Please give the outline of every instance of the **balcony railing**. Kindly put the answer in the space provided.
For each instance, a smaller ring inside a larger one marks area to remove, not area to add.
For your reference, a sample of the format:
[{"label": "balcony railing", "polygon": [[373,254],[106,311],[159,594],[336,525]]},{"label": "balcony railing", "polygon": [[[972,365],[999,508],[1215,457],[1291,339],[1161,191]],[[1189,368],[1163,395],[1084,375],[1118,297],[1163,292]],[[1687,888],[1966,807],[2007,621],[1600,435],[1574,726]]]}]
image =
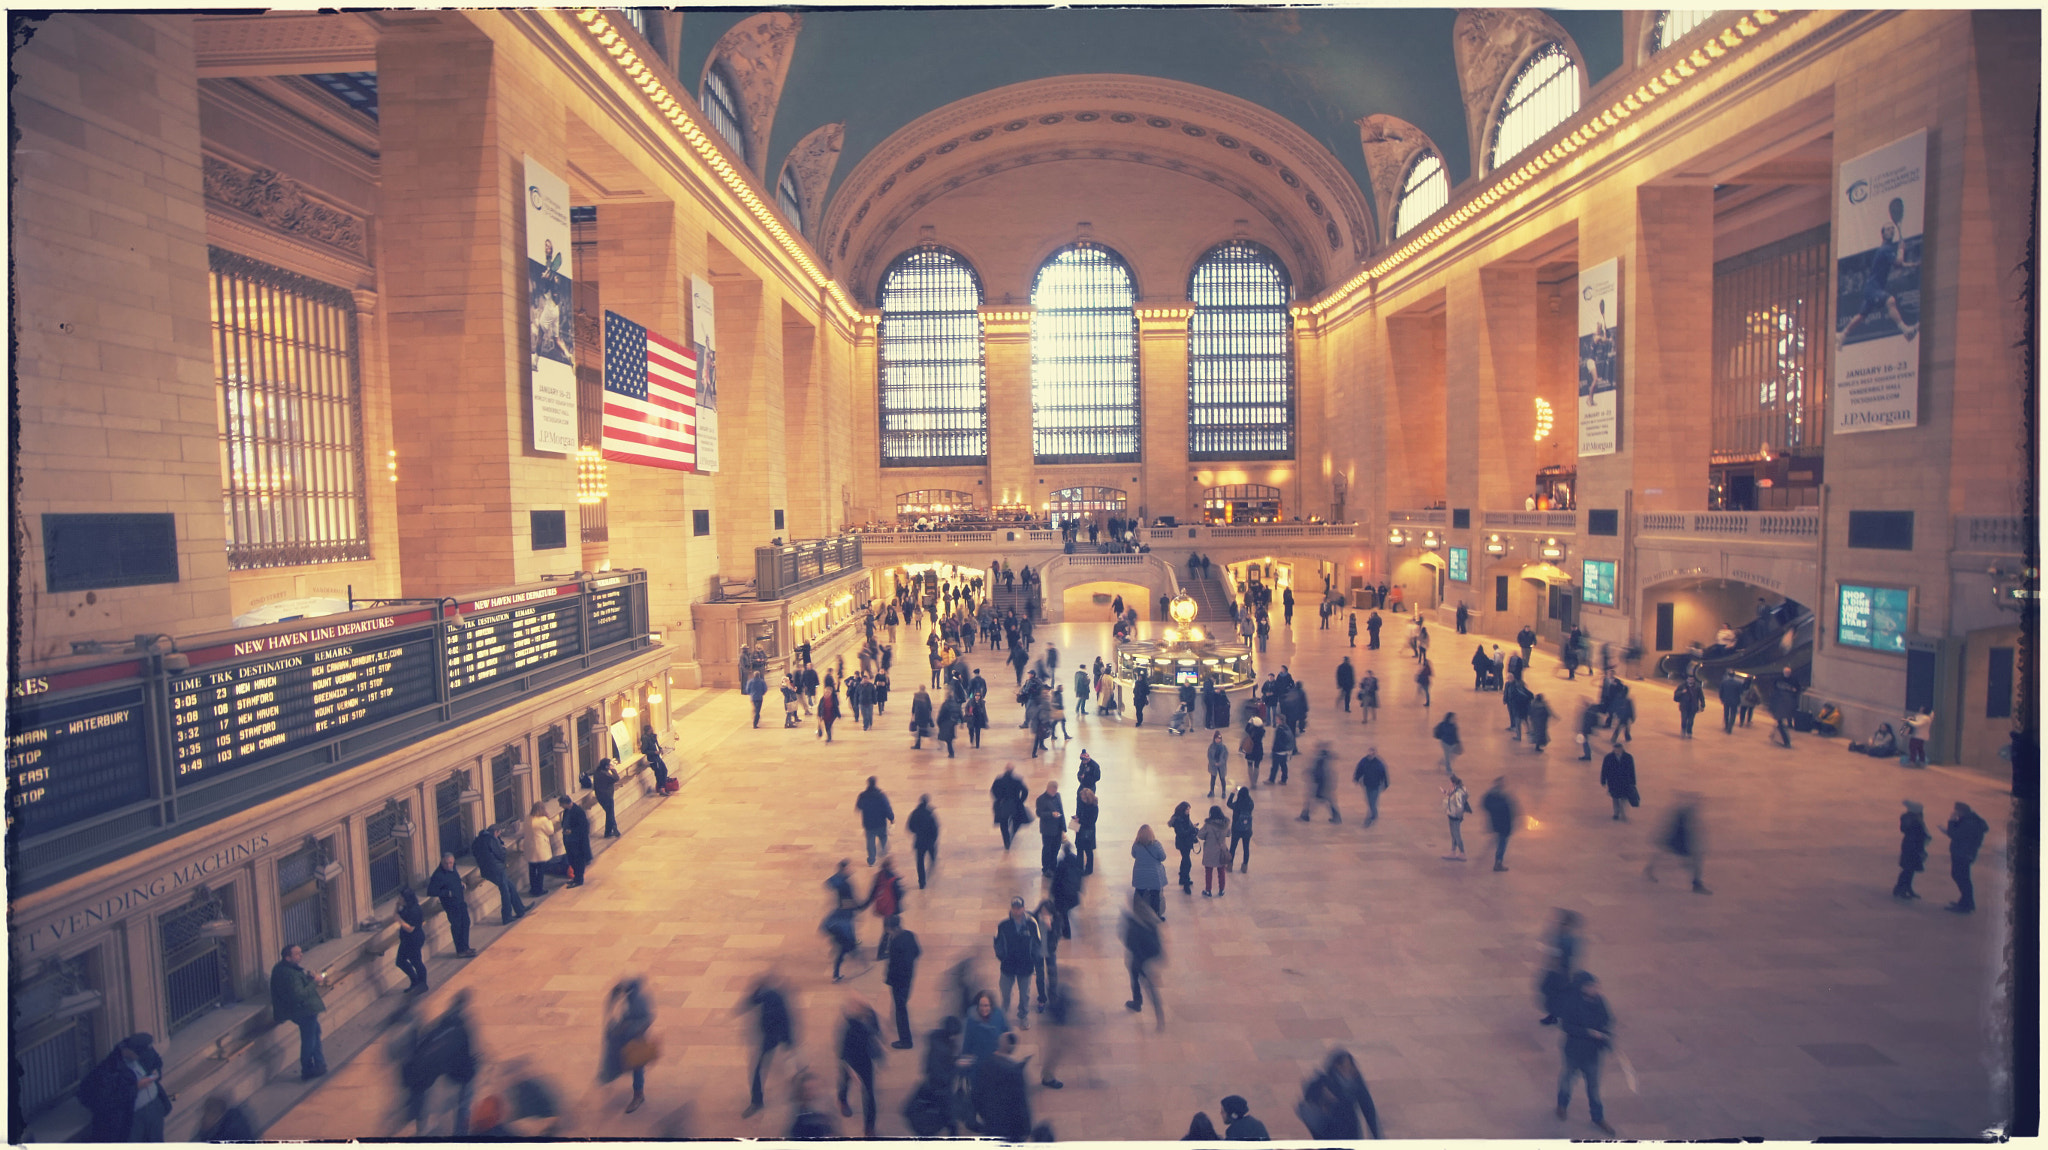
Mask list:
[{"label": "balcony railing", "polygon": [[1445,526],[1448,522],[1448,511],[1442,508],[1429,509],[1392,510],[1388,512],[1388,525]]},{"label": "balcony railing", "polygon": [[2016,555],[2025,555],[2030,541],[2034,539],[2037,526],[2036,521],[2022,516],[1959,516],[1954,521],[1954,548],[1958,551]]},{"label": "balcony railing", "polygon": [[1795,512],[1646,512],[1638,515],[1638,534],[1696,536],[1720,538],[1746,538],[1764,542],[1817,543],[1820,538],[1820,514],[1816,511]]},{"label": "balcony railing", "polygon": [[[1288,524],[1236,526],[1184,525],[1172,528],[1141,528],[1144,541],[1154,545],[1254,538],[1350,539],[1359,537],[1362,529],[1358,524]],[[1002,528],[984,531],[927,531],[883,530],[863,531],[854,536],[868,546],[930,545],[944,543],[998,543],[1012,546],[1022,543],[1060,547],[1064,543],[1058,531]],[[1013,530],[1018,538],[1013,542],[1008,537]],[[1084,548],[1092,546],[1084,541],[1079,545]]]},{"label": "balcony railing", "polygon": [[1534,530],[1551,533],[1572,532],[1576,530],[1576,512],[1565,511],[1486,510],[1482,512],[1482,526],[1487,529]]}]

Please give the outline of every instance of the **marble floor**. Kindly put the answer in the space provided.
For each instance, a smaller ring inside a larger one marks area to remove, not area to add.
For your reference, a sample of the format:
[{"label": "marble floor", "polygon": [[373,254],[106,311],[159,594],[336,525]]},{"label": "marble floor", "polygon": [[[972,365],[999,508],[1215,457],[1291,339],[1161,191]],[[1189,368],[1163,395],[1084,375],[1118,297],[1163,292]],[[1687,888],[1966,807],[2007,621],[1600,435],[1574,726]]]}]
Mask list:
[{"label": "marble floor", "polygon": [[[1164,1032],[1129,1012],[1116,917],[1129,892],[1128,844],[1140,822],[1161,830],[1176,801],[1204,801],[1203,737],[1171,738],[1157,709],[1145,726],[1075,716],[1049,759],[1031,760],[1011,695],[994,688],[996,722],[980,750],[912,751],[906,730],[911,673],[872,732],[842,721],[829,746],[803,729],[748,728],[743,696],[717,692],[678,730],[684,788],[640,817],[579,890],[556,893],[428,997],[433,1012],[456,990],[471,989],[487,1090],[523,1071],[548,1073],[570,1106],[564,1133],[592,1137],[780,1137],[790,1122],[787,1058],[762,1113],[743,1119],[751,1029],[734,1007],[771,963],[796,987],[801,1058],[830,1093],[839,1010],[855,997],[889,1013],[881,968],[850,963],[845,983],[830,982],[822,881],[849,855],[867,891],[854,795],[875,774],[902,818],[928,793],[942,819],[941,860],[928,891],[911,891],[904,917],[925,950],[912,1007],[920,1049],[893,1053],[880,1072],[881,1134],[907,1135],[902,1106],[917,1077],[924,1033],[940,1021],[946,969],[967,955],[993,980],[991,935],[1011,896],[1040,897],[1035,833],[1006,856],[990,820],[987,785],[1011,761],[1035,793],[1057,776],[1070,803],[1081,749],[1103,763],[1100,861],[1060,963],[1086,1005],[1059,1091],[1033,1089],[1033,1111],[1064,1139],[1179,1139],[1193,1114],[1240,1093],[1278,1139],[1307,1136],[1294,1111],[1303,1080],[1333,1046],[1353,1051],[1371,1087],[1389,1138],[1595,1137],[1580,1095],[1566,1123],[1552,1116],[1559,1033],[1538,1025],[1533,992],[1541,933],[1556,906],[1585,915],[1584,966],[1598,975],[1637,1081],[1633,1090],[1610,1059],[1604,1088],[1609,1120],[1625,1138],[1964,1137],[1999,1124],[2002,1016],[1993,994],[2004,960],[2008,800],[1995,782],[1961,770],[1908,771],[1806,734],[1789,751],[1767,743],[1767,723],[1724,736],[1714,707],[1685,741],[1666,686],[1635,684],[1642,809],[1621,824],[1570,740],[1570,720],[1592,689],[1539,652],[1530,680],[1560,715],[1547,754],[1508,739],[1499,696],[1470,690],[1471,640],[1437,628],[1435,707],[1422,707],[1403,651],[1353,649],[1309,615],[1296,629],[1277,628],[1262,669],[1287,665],[1312,687],[1307,749],[1327,741],[1337,758],[1343,823],[1297,822],[1304,785],[1259,790],[1254,859],[1221,900],[1167,892]],[[1980,912],[1952,915],[1945,840],[1937,835],[1919,903],[1893,900],[1898,815],[1909,797],[1939,826],[1956,800],[1972,803],[1994,827],[1976,870]],[[378,1137],[396,1132],[394,1072],[373,1047],[267,1129],[268,1138]],[[1467,747],[1458,768],[1475,796],[1503,774],[1525,818],[1496,874],[1482,816],[1466,821],[1473,862],[1448,862],[1433,722],[1457,711]],[[663,1056],[650,1070],[647,1107],[626,1115],[627,1084],[595,1082],[605,992],[629,972],[649,977]],[[1641,877],[1654,827],[1682,789],[1704,795],[1709,897]],[[1380,674],[1385,707],[1370,726],[1334,708],[1333,668],[1345,654]],[[1350,765],[1371,745],[1390,763],[1394,780],[1369,831]],[[1108,627],[1067,623],[1038,632],[1058,644],[1062,669],[1109,650]],[[985,649],[971,657],[996,687],[1011,676]],[[921,663],[921,640],[904,628],[898,647]],[[910,874],[907,832],[894,842],[901,872]]]}]

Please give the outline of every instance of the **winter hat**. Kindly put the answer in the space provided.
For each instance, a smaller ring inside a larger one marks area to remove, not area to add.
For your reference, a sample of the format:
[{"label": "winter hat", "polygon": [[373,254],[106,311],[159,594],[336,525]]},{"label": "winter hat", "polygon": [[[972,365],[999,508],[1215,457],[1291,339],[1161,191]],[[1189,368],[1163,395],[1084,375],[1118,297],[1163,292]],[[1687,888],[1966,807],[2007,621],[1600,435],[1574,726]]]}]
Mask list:
[{"label": "winter hat", "polygon": [[1009,905],[1014,909],[1025,907],[1025,901],[1023,897],[1014,895]]},{"label": "winter hat", "polygon": [[1924,813],[1924,808],[1921,803],[1910,800],[1903,800],[1903,806],[1915,814],[1919,814]]}]

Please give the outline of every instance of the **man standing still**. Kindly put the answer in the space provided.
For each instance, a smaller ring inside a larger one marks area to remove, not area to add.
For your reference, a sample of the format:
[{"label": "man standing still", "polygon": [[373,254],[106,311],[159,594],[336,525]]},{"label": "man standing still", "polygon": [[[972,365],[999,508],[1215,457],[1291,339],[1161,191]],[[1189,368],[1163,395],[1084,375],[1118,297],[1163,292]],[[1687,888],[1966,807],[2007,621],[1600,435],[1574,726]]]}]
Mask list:
[{"label": "man standing still", "polygon": [[1496,855],[1493,869],[1497,872],[1507,871],[1504,858],[1516,814],[1512,801],[1506,790],[1504,777],[1497,777],[1482,800],[1482,805],[1488,816],[1491,831],[1496,836]]},{"label": "man standing still", "polygon": [[451,939],[458,957],[473,957],[475,953],[469,945],[470,918],[466,898],[466,888],[460,872],[456,868],[453,852],[444,852],[439,866],[429,880],[427,890],[429,896],[439,899],[441,907],[448,920]]},{"label": "man standing still", "polygon": [[1352,706],[1351,696],[1356,684],[1356,673],[1348,655],[1343,657],[1335,672],[1335,680],[1339,695],[1339,701],[1345,712],[1350,713]]},{"label": "man standing still", "polygon": [[480,876],[497,887],[501,896],[501,922],[507,926],[527,912],[506,872],[507,854],[503,844],[492,827],[484,827],[472,843],[472,854]]},{"label": "man standing still", "polygon": [[898,1038],[892,1045],[895,1049],[911,1049],[913,1045],[909,1021],[908,1004],[914,981],[916,963],[921,954],[921,948],[914,933],[902,927],[901,915],[892,915],[885,919],[885,936],[888,954],[885,981],[891,992]]},{"label": "man standing still", "polygon": [[1960,897],[1944,909],[1965,915],[1974,911],[1974,890],[1971,869],[1989,829],[1988,824],[1965,803],[1957,802],[1954,807],[1954,813],[1943,831],[1950,841],[1951,869]]},{"label": "man standing still", "polygon": [[1367,754],[1358,761],[1354,773],[1354,780],[1362,785],[1368,802],[1369,814],[1364,826],[1369,828],[1376,822],[1379,796],[1391,784],[1385,762],[1378,756],[1376,748],[1369,748]]},{"label": "man standing still", "polygon": [[[1026,912],[1024,899],[1019,896],[1012,899],[1008,916],[999,923],[993,943],[1000,970],[999,984],[1002,1010],[1008,1015],[1012,989],[1017,990],[1018,1006],[1015,1016],[1019,1029],[1029,1029],[1033,975],[1040,977],[1041,937],[1037,922]],[[1040,981],[1038,992],[1042,1000],[1044,986]]]},{"label": "man standing still", "polygon": [[[303,967],[303,949],[296,944],[283,948],[280,962],[274,966],[270,981],[274,1020],[293,1022],[299,1029],[302,1078],[309,1080],[325,1074],[328,1069],[322,1048],[321,1029],[318,1016],[325,1010],[319,990],[319,977]],[[448,865],[452,866],[452,856],[444,856]]]}]

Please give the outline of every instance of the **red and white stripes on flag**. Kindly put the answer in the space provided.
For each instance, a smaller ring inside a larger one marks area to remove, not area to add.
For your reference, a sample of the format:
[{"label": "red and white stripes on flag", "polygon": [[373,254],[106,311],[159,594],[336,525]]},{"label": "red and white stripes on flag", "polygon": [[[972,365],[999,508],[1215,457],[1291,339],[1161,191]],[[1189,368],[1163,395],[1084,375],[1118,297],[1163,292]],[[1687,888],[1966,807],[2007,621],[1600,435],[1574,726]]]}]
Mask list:
[{"label": "red and white stripes on flag", "polygon": [[695,471],[697,410],[696,403],[697,359],[691,350],[609,310],[605,312],[605,359],[601,446],[604,459],[690,472]]}]

